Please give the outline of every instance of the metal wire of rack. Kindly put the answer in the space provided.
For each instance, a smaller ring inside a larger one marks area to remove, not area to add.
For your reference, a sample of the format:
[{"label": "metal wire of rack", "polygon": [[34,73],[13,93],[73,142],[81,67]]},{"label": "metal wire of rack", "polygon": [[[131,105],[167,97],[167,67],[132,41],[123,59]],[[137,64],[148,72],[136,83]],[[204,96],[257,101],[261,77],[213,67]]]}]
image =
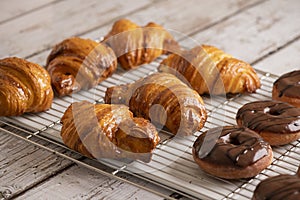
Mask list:
[{"label": "metal wire of rack", "polygon": [[[102,103],[106,88],[115,85],[132,82],[151,73],[155,72],[159,60],[150,64],[144,65],[136,69],[126,73],[120,70],[112,76],[94,88],[87,91],[82,91],[76,94],[60,98],[55,98],[50,110],[40,113],[28,113],[18,117],[0,117],[0,130],[32,143],[57,154],[76,163],[97,171],[103,174],[132,184],[167,198],[165,195],[144,186],[137,185],[119,176],[119,172],[124,172],[166,188],[192,199],[250,199],[257,184],[262,180],[268,177],[280,174],[292,174],[296,172],[300,162],[300,156],[298,153],[300,146],[299,140],[284,146],[273,148],[274,156],[274,160],[272,164],[258,175],[251,179],[247,179],[231,181],[217,178],[204,173],[193,160],[191,152],[191,148],[196,137],[203,132],[209,129],[221,125],[235,125],[235,115],[238,109],[247,102],[270,99],[271,96],[272,84],[277,77],[274,75],[260,71],[256,71],[260,77],[262,85],[260,89],[254,94],[238,95],[225,99],[217,97],[211,99],[208,97],[203,97],[209,116],[204,128],[200,131],[191,136],[183,138],[172,138],[173,135],[163,130],[160,132],[161,142],[154,151],[151,163],[144,163],[140,161],[125,160],[119,161],[108,159],[102,159],[97,161],[113,169],[110,172],[104,171],[91,164],[84,162],[80,155],[67,148],[62,142],[60,135],[60,120],[65,110],[72,102],[86,100],[92,102]],[[37,141],[45,141],[65,149],[65,151],[60,152]],[[22,135],[17,133],[21,131]],[[73,152],[75,156],[69,153]]]}]

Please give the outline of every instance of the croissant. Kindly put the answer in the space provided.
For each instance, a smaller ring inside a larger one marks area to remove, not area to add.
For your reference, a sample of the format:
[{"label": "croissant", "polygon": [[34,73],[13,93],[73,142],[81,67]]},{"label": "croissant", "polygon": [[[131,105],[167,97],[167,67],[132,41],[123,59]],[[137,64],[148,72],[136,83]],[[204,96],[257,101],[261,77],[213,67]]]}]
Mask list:
[{"label": "croissant", "polygon": [[8,57],[0,60],[0,116],[17,116],[22,114],[26,112],[39,112],[44,111],[50,108],[53,98],[53,92],[51,86],[50,77],[48,73],[44,68],[39,65],[25,60],[20,58],[14,57]]},{"label": "croissant", "polygon": [[151,120],[155,125],[165,125],[173,134],[186,135],[190,135],[202,128],[207,118],[207,113],[202,99],[197,92],[190,88],[176,77],[174,75],[166,73],[154,73],[145,78],[140,79],[135,82],[130,84],[111,87],[106,90],[105,99],[106,103],[124,104],[129,106],[130,109],[136,116]]},{"label": "croissant", "polygon": [[134,118],[127,106],[123,105],[93,104],[86,101],[72,103],[65,112],[61,120],[62,125],[61,134],[64,143],[70,148],[77,151],[90,158],[124,158],[139,159],[146,162],[149,162],[151,158],[151,153],[158,143],[160,139],[156,130],[156,129],[149,121],[142,118]]},{"label": "croissant", "polygon": [[170,33],[168,32],[161,26],[152,22],[148,23],[145,27],[141,27],[127,19],[122,19],[116,22],[115,22],[111,30],[104,38],[107,44],[113,49],[117,56],[119,62],[124,69],[128,70],[136,67],[143,64],[151,62],[159,56],[166,53],[176,51],[179,47],[178,43],[174,39]]},{"label": "croissant", "polygon": [[172,54],[162,61],[158,69],[160,71],[175,74],[190,84],[192,88],[196,90],[200,94],[212,94],[217,95],[229,93],[242,93],[247,92],[251,93],[256,91],[256,89],[260,88],[260,81],[254,69],[247,63],[232,57],[232,56],[215,47],[206,45],[202,45],[194,48],[189,51],[182,52],[181,55],[177,54]]},{"label": "croissant", "polygon": [[96,85],[111,75],[117,69],[117,59],[111,48],[104,44],[93,41],[89,39],[84,39],[76,37],[71,37],[73,38],[66,39],[54,47],[47,59],[46,69],[49,71],[53,88],[58,96],[62,96],[77,92],[82,89],[89,89]]}]

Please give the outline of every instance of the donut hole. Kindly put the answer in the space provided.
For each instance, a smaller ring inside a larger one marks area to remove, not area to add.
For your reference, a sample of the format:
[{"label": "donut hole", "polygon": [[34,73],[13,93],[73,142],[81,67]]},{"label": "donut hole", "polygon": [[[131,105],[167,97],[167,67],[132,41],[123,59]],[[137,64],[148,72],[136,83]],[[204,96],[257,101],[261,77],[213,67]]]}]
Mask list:
[{"label": "donut hole", "polygon": [[273,110],[271,109],[269,113],[271,115],[277,116],[281,114],[278,110]]},{"label": "donut hole", "polygon": [[229,144],[235,145],[239,145],[241,144],[237,137],[232,137],[230,133],[228,134],[227,134],[221,137],[220,138],[221,141],[226,144],[226,143]]},{"label": "donut hole", "polygon": [[231,137],[229,143],[233,145],[240,145],[241,144],[237,137]]},{"label": "donut hole", "polygon": [[276,109],[271,109],[268,107],[267,106],[264,110],[264,113],[269,114],[275,116],[281,115],[281,113]]}]

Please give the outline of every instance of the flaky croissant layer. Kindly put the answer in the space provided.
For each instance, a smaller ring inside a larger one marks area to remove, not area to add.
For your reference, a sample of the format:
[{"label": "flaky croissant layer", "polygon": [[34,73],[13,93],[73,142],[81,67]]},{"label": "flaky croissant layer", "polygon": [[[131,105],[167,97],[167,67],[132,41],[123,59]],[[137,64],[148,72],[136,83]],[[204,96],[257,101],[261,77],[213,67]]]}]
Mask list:
[{"label": "flaky croissant layer", "polygon": [[198,46],[188,51],[181,52],[181,55],[177,54],[172,54],[162,61],[159,67],[159,71],[171,73],[177,75],[189,83],[193,89],[194,89],[200,94],[212,94],[217,95],[229,93],[240,93],[247,92],[251,93],[256,91],[256,89],[260,88],[260,81],[254,69],[247,63],[232,57],[232,56],[215,47],[206,45]]},{"label": "flaky croissant layer", "polygon": [[89,89],[96,85],[111,75],[117,69],[117,59],[112,49],[106,45],[101,43],[100,44],[90,39],[84,39],[76,37],[72,37],[64,40],[55,46],[54,47],[47,59],[46,68],[50,73],[52,85],[57,95],[62,96],[76,92],[82,89]]},{"label": "flaky croissant layer", "polygon": [[158,143],[160,139],[154,126],[149,121],[142,118],[134,118],[126,105],[93,104],[86,101],[72,103],[65,112],[61,120],[62,125],[61,135],[64,142],[68,147],[92,158],[125,158],[138,159],[147,162],[149,162],[151,158],[151,153]]},{"label": "flaky croissant layer", "polygon": [[149,119],[155,124],[164,125],[174,134],[183,135],[190,135],[199,130],[203,127],[207,117],[206,110],[202,99],[196,91],[190,88],[176,77],[174,75],[166,73],[154,73],[131,84],[112,87],[107,89],[105,96],[105,102],[108,103],[123,104],[128,105],[131,111],[137,116]]},{"label": "flaky croissant layer", "polygon": [[117,56],[119,62],[124,69],[128,70],[136,67],[143,64],[151,62],[159,56],[166,53],[171,52],[176,52],[179,48],[178,44],[170,33],[161,26],[155,23],[151,22],[146,25],[147,26],[142,27],[126,19],[121,19],[115,22],[110,32],[104,38],[106,43],[113,49]]},{"label": "flaky croissant layer", "polygon": [[22,114],[26,112],[39,112],[47,110],[51,107],[51,105],[53,98],[53,92],[51,87],[50,78],[49,74],[44,68],[39,65],[25,60],[20,58],[14,57],[6,58],[0,60],[0,116],[17,116]]}]

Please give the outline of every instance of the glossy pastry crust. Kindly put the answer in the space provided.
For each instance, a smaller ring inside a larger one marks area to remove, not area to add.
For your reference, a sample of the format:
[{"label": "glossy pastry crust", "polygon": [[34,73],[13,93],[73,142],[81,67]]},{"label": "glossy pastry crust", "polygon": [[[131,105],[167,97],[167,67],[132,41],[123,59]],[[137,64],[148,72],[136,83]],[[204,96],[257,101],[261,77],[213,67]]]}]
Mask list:
[{"label": "glossy pastry crust", "polygon": [[57,45],[55,45],[47,59],[46,69],[49,71],[53,88],[58,96],[62,96],[74,93],[82,89],[89,89],[96,85],[110,76],[117,69],[117,59],[111,48],[104,44],[93,41],[89,39],[84,39],[76,37],[66,39]]},{"label": "glossy pastry crust", "polygon": [[275,100],[286,102],[290,104],[299,108],[300,108],[300,70],[296,70],[285,74],[281,76],[274,82],[273,87],[272,94],[272,98]]},{"label": "glossy pastry crust", "polygon": [[143,64],[151,62],[159,56],[168,52],[174,52],[178,51],[179,47],[178,43],[174,39],[171,34],[167,31],[161,26],[155,23],[151,22],[143,27],[139,26],[131,21],[126,19],[121,19],[115,22],[110,32],[106,35],[104,39],[107,44],[113,49],[117,56],[119,62],[124,69],[128,70],[136,67]]},{"label": "glossy pastry crust", "polygon": [[162,61],[159,67],[159,71],[171,73],[176,75],[190,84],[192,88],[196,90],[200,94],[213,94],[217,95],[229,93],[242,93],[247,92],[251,93],[256,91],[260,86],[260,81],[254,69],[247,63],[237,59],[215,47],[207,45],[201,45],[203,46],[198,46],[188,51],[184,51],[179,54],[172,54]]},{"label": "glossy pastry crust", "polygon": [[62,125],[61,134],[64,143],[70,148],[81,153],[86,156],[92,158],[123,158],[138,159],[146,162],[150,161],[152,155],[151,153],[158,143],[160,139],[156,130],[156,129],[149,121],[142,118],[134,118],[126,105],[93,104],[86,101],[82,102],[77,102],[70,105],[65,112],[61,120]]},{"label": "glossy pastry crust", "polygon": [[249,178],[259,174],[262,170],[266,168],[271,164],[273,156],[272,150],[269,144],[264,141],[260,136],[253,131],[244,127],[230,126],[223,127],[216,127],[200,135],[193,144],[192,152],[194,160],[200,167],[204,171],[215,176],[227,179],[232,179]]},{"label": "glossy pastry crust", "polygon": [[248,103],[243,106],[238,110],[236,118],[238,124],[247,127],[261,135],[270,145],[282,145],[287,144],[300,138],[300,108],[295,107],[289,104],[283,102],[270,100],[268,101],[257,101]]},{"label": "glossy pastry crust", "polygon": [[190,88],[176,77],[174,75],[166,73],[154,73],[131,84],[116,86],[107,89],[105,96],[105,103],[123,104],[128,105],[130,109],[136,116],[151,120],[154,124],[165,125],[173,134],[186,135],[190,135],[199,130],[204,126],[207,118],[207,113],[202,99],[197,92]]},{"label": "glossy pastry crust", "polygon": [[51,105],[53,98],[53,92],[51,87],[50,78],[49,74],[44,68],[39,65],[25,60],[20,58],[14,57],[8,57],[0,60],[0,116],[17,116],[22,114],[26,112],[39,112],[47,110],[51,107]]}]

